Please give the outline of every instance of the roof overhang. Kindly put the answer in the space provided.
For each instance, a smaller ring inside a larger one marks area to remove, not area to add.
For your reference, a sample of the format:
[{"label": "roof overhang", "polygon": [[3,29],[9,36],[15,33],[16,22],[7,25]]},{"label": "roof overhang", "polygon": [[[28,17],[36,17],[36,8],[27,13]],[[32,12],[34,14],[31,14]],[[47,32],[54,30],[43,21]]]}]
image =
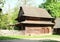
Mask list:
[{"label": "roof overhang", "polygon": [[48,22],[36,21],[24,21],[20,23],[27,24],[37,24],[48,25],[54,25],[54,23]]}]

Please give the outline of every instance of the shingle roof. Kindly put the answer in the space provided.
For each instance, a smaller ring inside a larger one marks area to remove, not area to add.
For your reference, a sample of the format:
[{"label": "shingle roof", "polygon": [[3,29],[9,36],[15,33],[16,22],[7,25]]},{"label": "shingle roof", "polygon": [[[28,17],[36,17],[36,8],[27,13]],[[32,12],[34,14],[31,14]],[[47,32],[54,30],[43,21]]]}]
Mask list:
[{"label": "shingle roof", "polygon": [[24,21],[20,23],[24,23],[33,24],[47,24],[54,25],[54,23],[46,21]]},{"label": "shingle roof", "polygon": [[43,17],[48,18],[52,18],[50,15],[45,9],[41,8],[37,8],[29,6],[22,6],[22,8],[24,12],[24,16],[28,16],[35,17]]},{"label": "shingle roof", "polygon": [[56,18],[55,23],[54,29],[55,28],[60,28],[60,18]]}]

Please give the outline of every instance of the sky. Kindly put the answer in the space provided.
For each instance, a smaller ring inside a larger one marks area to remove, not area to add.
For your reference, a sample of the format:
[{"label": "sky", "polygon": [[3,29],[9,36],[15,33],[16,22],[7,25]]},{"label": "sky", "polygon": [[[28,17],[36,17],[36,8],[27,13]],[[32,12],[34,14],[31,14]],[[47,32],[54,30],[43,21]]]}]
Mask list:
[{"label": "sky", "polygon": [[[13,9],[17,4],[18,0],[6,0],[3,8],[3,13],[5,13],[9,11],[9,9]],[[29,1],[28,0],[27,5],[35,6],[33,7],[39,7],[37,6],[44,2],[46,1],[43,0],[31,0],[33,1]],[[20,5],[24,5],[23,4],[22,0],[20,0],[19,4],[20,2]]]}]

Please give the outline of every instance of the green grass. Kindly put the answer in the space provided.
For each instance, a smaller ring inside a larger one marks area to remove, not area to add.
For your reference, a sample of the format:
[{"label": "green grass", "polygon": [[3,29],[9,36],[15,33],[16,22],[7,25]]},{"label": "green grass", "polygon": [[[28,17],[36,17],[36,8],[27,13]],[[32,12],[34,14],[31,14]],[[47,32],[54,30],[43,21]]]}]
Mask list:
[{"label": "green grass", "polygon": [[[42,35],[38,36],[25,36],[19,35],[21,36],[15,36],[13,37],[20,38],[60,38],[60,35],[44,35],[40,36]],[[11,35],[11,37],[12,37],[12,36]]]},{"label": "green grass", "polygon": [[12,40],[17,39],[19,38],[7,36],[0,36],[0,40]]},{"label": "green grass", "polygon": [[60,35],[50,35],[38,36],[28,36],[18,35],[20,36],[16,35],[14,36],[0,36],[0,40],[4,40],[2,39],[6,40],[11,39],[19,39],[30,38],[55,38],[53,39],[57,38],[60,38]]}]

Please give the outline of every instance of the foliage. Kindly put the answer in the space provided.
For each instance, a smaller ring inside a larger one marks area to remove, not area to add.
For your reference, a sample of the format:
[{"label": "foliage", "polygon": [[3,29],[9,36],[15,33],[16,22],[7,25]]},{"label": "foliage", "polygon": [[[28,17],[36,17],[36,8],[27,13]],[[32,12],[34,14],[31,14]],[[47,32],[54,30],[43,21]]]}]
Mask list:
[{"label": "foliage", "polygon": [[56,17],[60,17],[60,3],[59,2],[50,0],[45,0],[47,1],[40,6],[38,6],[46,9],[47,9],[47,10],[51,15],[52,16],[56,18]]},{"label": "foliage", "polygon": [[8,21],[9,19],[9,24],[10,26],[11,24],[10,29],[14,29],[16,27],[11,25],[14,25],[18,22],[14,19],[16,19],[18,15],[18,11],[19,11],[17,7],[16,6],[13,10],[15,11],[10,13],[12,14],[10,15],[9,16]]},{"label": "foliage", "polygon": [[0,29],[8,29],[9,25],[8,27],[9,22],[8,21],[8,15],[6,14],[4,15],[2,15],[0,19],[1,19],[0,24]]},{"label": "foliage", "polygon": [[0,4],[1,4],[3,8],[5,1],[6,0],[0,0]]},{"label": "foliage", "polygon": [[[7,29],[8,28],[7,24],[8,26],[8,17],[7,16],[9,15],[5,14],[3,16],[2,9],[0,12],[0,29]],[[5,0],[0,0],[0,5],[3,5],[0,7],[1,9],[4,5]]]},{"label": "foliage", "polygon": [[[12,25],[16,23],[17,21],[14,20],[17,18],[18,11],[18,7],[17,6],[13,9],[14,11],[15,12],[10,12],[12,9],[5,14],[3,14],[1,10],[0,15],[0,29],[12,29],[13,27],[12,26],[10,27],[9,25]],[[5,0],[0,0],[0,6],[2,3],[2,8],[4,5]]]},{"label": "foliage", "polygon": [[15,19],[17,18],[19,9],[16,7],[14,8],[14,12],[12,12],[12,16],[11,19],[13,24],[17,23],[17,21]]},{"label": "foliage", "polygon": [[1,25],[2,17],[2,11],[0,11],[0,27],[1,29]]}]

